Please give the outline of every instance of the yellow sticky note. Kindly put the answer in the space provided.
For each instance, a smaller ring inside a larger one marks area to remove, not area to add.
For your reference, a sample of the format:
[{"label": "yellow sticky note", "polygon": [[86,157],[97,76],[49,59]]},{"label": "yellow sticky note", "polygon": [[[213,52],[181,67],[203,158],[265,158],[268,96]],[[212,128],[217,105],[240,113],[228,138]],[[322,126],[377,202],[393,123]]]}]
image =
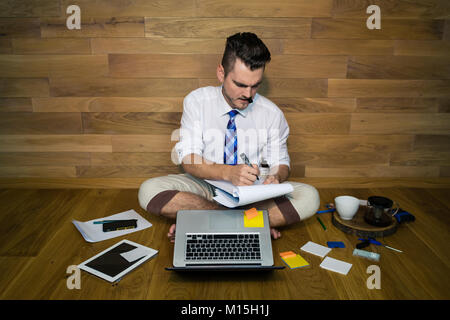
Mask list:
[{"label": "yellow sticky note", "polygon": [[294,256],[282,257],[282,259],[291,269],[303,267],[308,266],[309,264],[304,258],[297,254],[298,255]]},{"label": "yellow sticky note", "polygon": [[262,211],[258,211],[258,214],[254,217],[250,219],[244,213],[244,227],[249,228],[263,228],[264,226],[263,212]]}]

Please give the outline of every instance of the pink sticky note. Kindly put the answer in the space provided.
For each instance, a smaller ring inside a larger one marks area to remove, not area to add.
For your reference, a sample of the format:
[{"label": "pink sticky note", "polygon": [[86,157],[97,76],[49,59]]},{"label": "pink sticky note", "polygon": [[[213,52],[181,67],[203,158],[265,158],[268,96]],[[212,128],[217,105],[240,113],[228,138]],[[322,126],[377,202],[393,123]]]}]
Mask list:
[{"label": "pink sticky note", "polygon": [[289,252],[284,252],[280,253],[280,256],[284,258],[295,257],[297,254],[292,251],[287,251]]},{"label": "pink sticky note", "polygon": [[251,208],[251,209],[244,211],[245,216],[246,214],[247,219],[251,219],[256,217],[258,214],[258,212],[256,208]]}]

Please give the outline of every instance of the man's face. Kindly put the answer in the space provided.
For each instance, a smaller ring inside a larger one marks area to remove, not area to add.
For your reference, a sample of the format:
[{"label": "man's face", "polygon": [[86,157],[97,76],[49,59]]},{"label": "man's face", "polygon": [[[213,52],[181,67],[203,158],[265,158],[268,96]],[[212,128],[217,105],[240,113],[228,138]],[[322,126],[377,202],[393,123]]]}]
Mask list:
[{"label": "man's face", "polygon": [[222,92],[225,99],[232,109],[244,110],[249,104],[248,97],[253,99],[263,78],[264,68],[255,69],[253,71],[248,67],[237,57],[233,69],[228,73],[226,77],[224,75],[223,67],[219,65],[217,73],[219,80],[223,85]]}]

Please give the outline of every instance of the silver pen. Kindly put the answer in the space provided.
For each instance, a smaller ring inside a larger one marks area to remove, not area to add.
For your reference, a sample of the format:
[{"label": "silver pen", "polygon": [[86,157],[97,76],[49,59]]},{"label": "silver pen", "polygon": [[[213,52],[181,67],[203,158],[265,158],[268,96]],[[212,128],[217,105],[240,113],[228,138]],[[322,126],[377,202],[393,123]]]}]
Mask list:
[{"label": "silver pen", "polygon": [[[253,168],[248,158],[245,154],[246,153],[241,153],[240,156],[242,160],[243,160],[245,164]],[[256,174],[256,179],[259,180],[259,178]]]}]

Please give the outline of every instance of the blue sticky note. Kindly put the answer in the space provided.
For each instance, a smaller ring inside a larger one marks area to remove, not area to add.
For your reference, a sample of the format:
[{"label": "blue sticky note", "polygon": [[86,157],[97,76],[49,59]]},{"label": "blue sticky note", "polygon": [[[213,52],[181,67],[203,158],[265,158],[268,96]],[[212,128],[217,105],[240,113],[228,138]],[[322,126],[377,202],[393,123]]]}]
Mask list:
[{"label": "blue sticky note", "polygon": [[337,241],[331,241],[327,242],[328,247],[331,248],[345,248],[345,246],[343,242]]}]

